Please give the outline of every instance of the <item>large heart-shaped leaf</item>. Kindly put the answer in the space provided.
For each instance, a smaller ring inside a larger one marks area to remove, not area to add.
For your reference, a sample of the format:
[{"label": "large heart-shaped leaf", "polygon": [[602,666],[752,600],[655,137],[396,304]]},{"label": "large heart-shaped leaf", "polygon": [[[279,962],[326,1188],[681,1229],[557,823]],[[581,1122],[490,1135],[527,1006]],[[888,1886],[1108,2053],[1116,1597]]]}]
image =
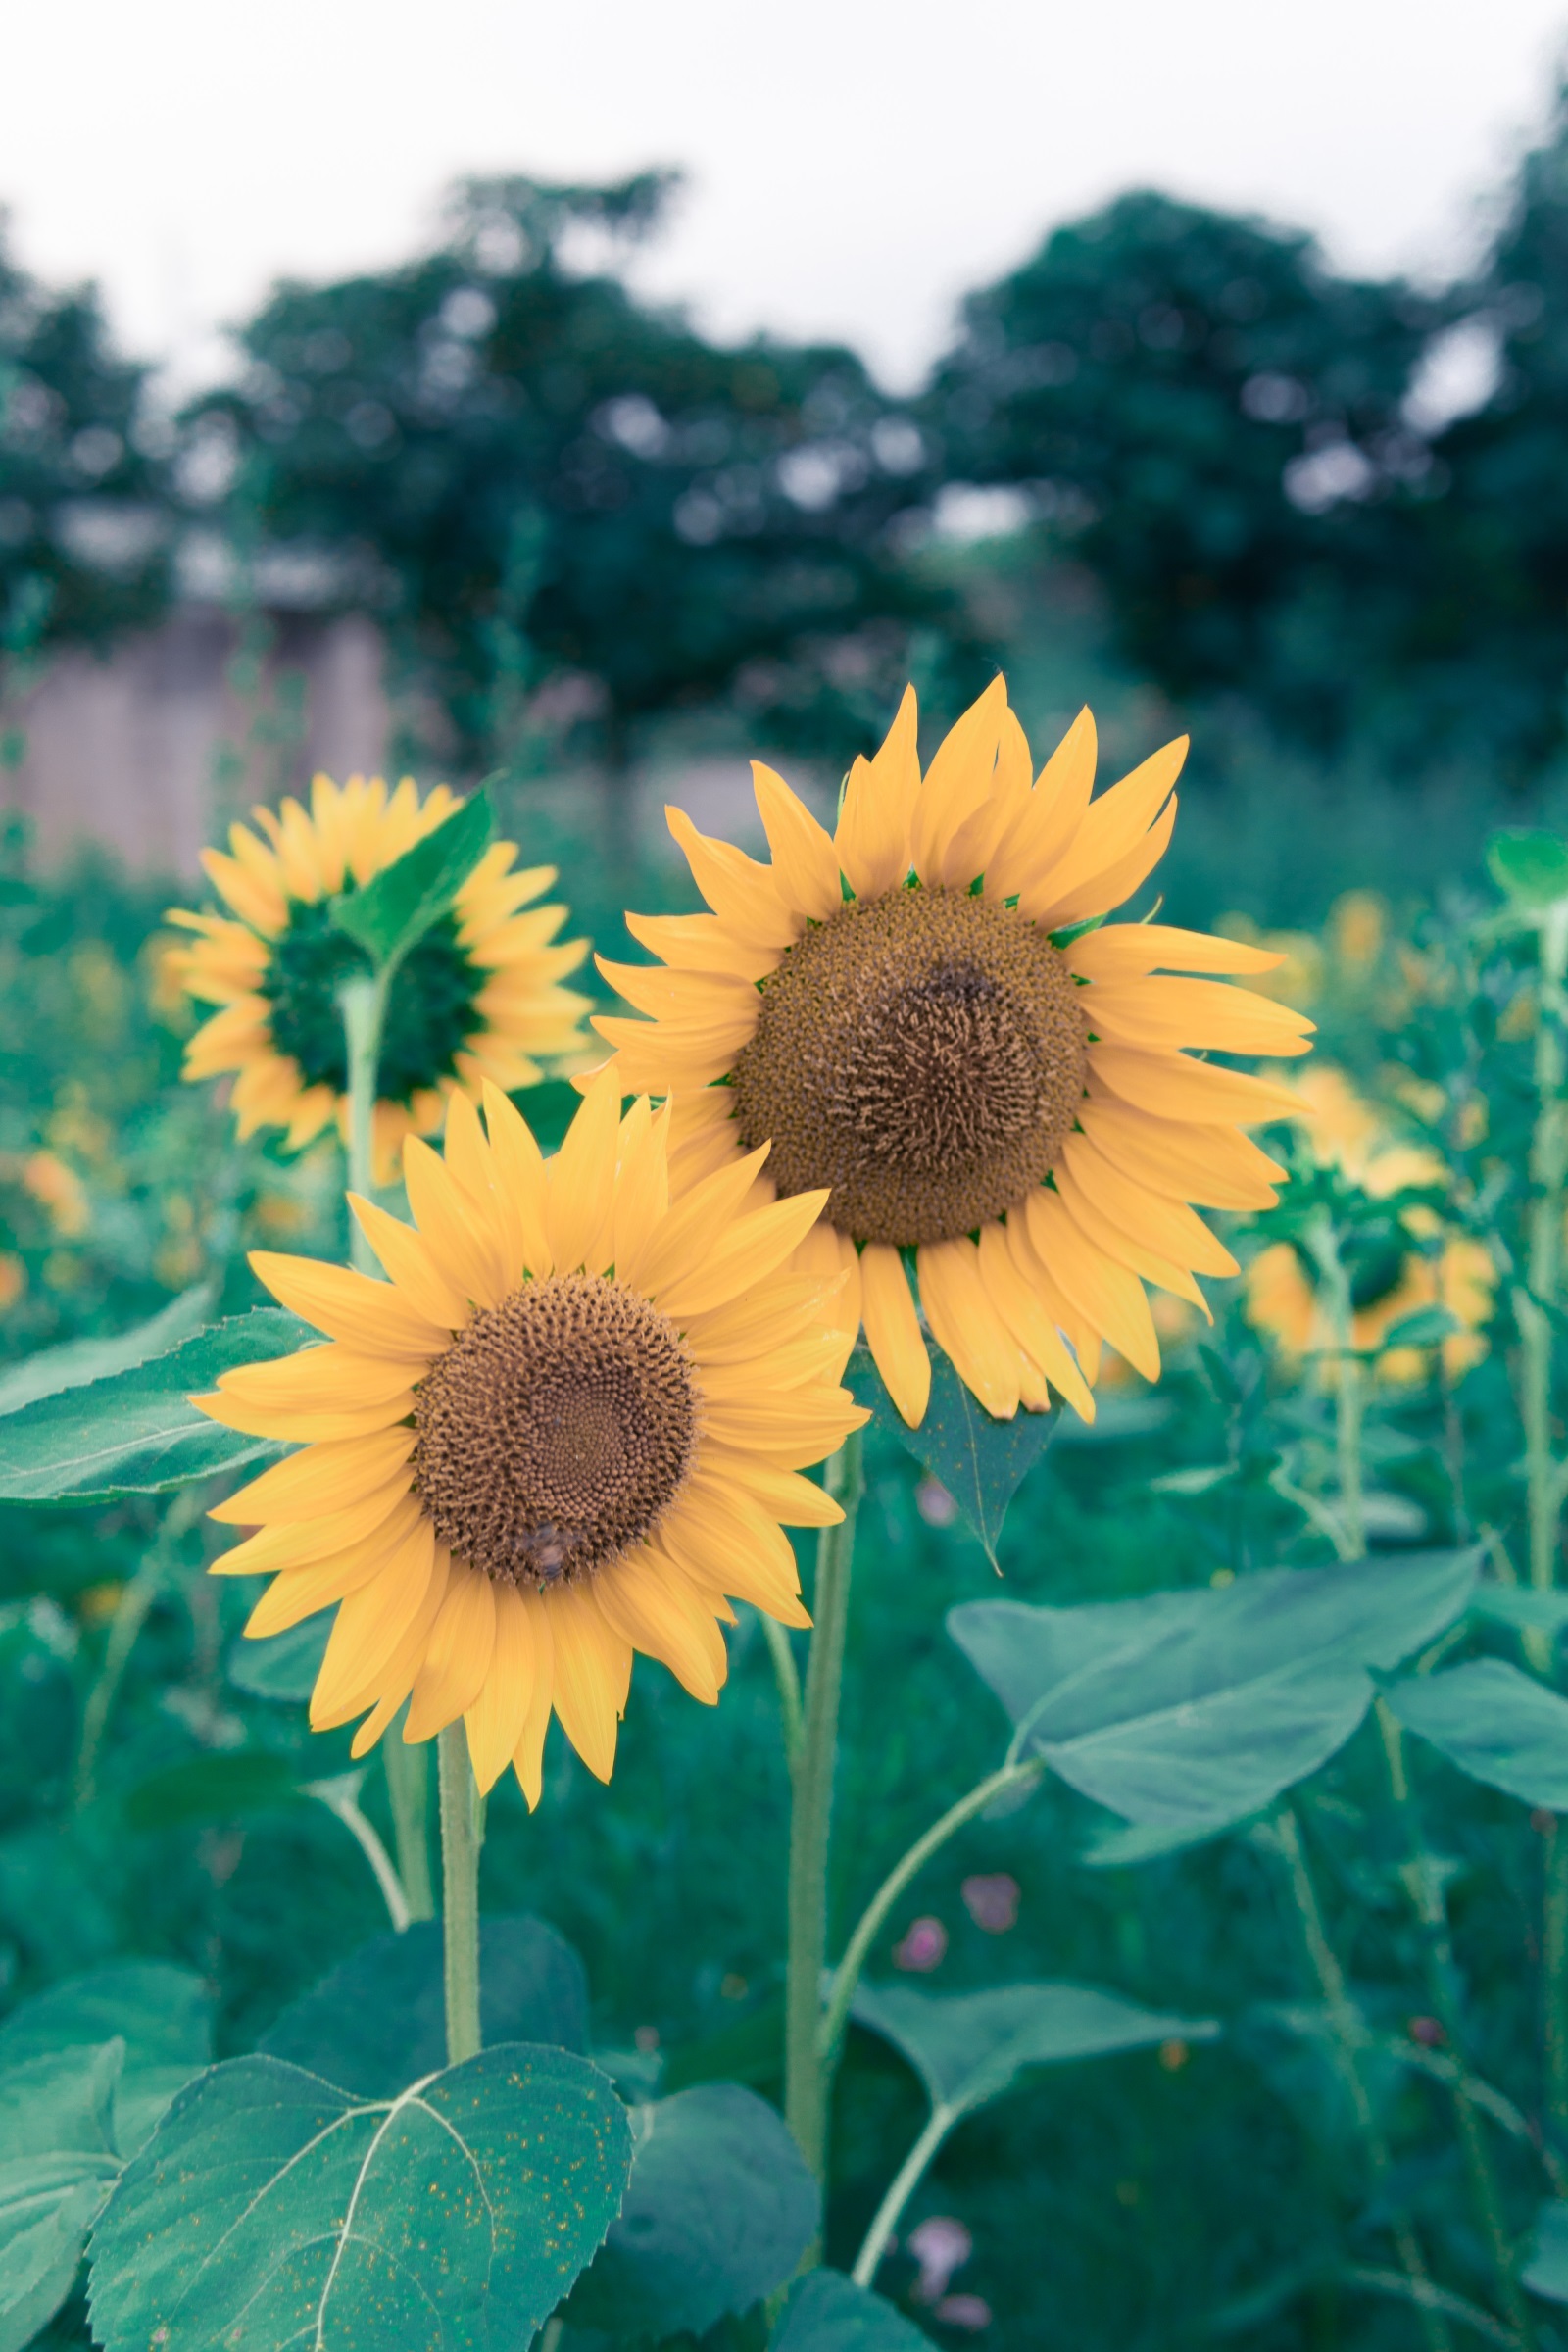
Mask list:
[{"label": "large heart-shaped leaf", "polygon": [[1161,2044],[1213,2038],[1220,2030],[1215,2023],[1157,2013],[1094,1987],[1067,1983],[1032,1983],[966,1994],[933,1995],[901,1986],[860,1984],[854,1999],[854,2018],[895,2044],[920,2076],[932,2104],[956,2117],[1004,2095],[1027,2070]]},{"label": "large heart-shaped leaf", "polygon": [[599,2246],[621,2201],[631,2155],[626,2114],[607,2079],[581,2057],[514,2043],[485,2052],[385,2101],[363,2101],[301,2070],[259,2055],[214,2067],[178,2098],[141,2155],[125,2169],[93,2233],[90,2310],[95,2336],[108,2352],[276,2352],[280,2345],[326,2343],[341,2352],[492,2352],[526,2345]]},{"label": "large heart-shaped leaf", "polygon": [[[427,1922],[373,1937],[280,2014],[261,2042],[263,2052],[335,2081],[362,2097],[389,2097],[441,2066],[445,2050],[442,1935],[439,1925]],[[575,1950],[545,1922],[522,1916],[485,1918],[481,1925],[481,2027],[485,2042],[521,2041],[555,2044],[579,2053],[588,2047],[588,2000],[585,1971]]]},{"label": "large heart-shaped leaf", "polygon": [[0,2347],[19,2352],[64,2302],[74,2280],[88,2230],[122,2164],[114,2130],[115,2104],[125,2045],[116,2038],[97,2046],[51,2050],[27,2057],[0,2074]]},{"label": "large heart-shaped leaf", "polygon": [[792,2278],[820,2222],[820,2193],[791,2135],[774,2110],[736,2083],[701,2086],[633,2111],[634,2156],[624,2203],[604,2246],[572,2293],[572,2323],[627,2338],[703,2335],[727,2313],[742,2314]]},{"label": "large heart-shaped leaf", "polygon": [[33,1354],[0,1372],[0,1416],[8,1415],[33,1400],[118,1374],[169,1350],[199,1332],[213,1303],[214,1292],[211,1282],[193,1286],[146,1321],[122,1334],[70,1341]]},{"label": "large heart-shaped leaf", "polygon": [[880,2297],[839,2273],[816,2269],[794,2286],[769,2340],[768,2352],[929,2352],[929,2339]]},{"label": "large heart-shaped leaf", "polygon": [[190,1395],[212,1388],[221,1371],[288,1352],[320,1336],[282,1309],[263,1308],[220,1323],[133,1369],[46,1395],[0,1419],[0,1501],[91,1503],[126,1494],[163,1492],[198,1478],[276,1455],[283,1448],[215,1423],[188,1402]]},{"label": "large heart-shaped leaf", "polygon": [[1407,1729],[1434,1745],[1467,1776],[1502,1790],[1535,1807],[1568,1813],[1568,1700],[1504,1660],[1483,1658],[1429,1677],[1414,1678],[1388,1689],[1388,1703]]},{"label": "large heart-shaped leaf", "polygon": [[333,925],[363,947],[379,968],[397,962],[446,910],[484,854],[493,832],[493,813],[486,794],[481,790],[461,804],[445,820],[363,887],[347,891],[332,900]]},{"label": "large heart-shaped leaf", "polygon": [[882,1424],[948,1492],[995,1565],[1003,1522],[1019,1486],[1046,1449],[1061,1413],[1032,1414],[1020,1410],[1012,1421],[998,1421],[984,1411],[939,1348],[928,1343],[933,1375],[928,1409],[918,1428],[910,1428],[895,1408],[867,1348],[856,1348],[845,1378],[859,1403],[877,1414]]},{"label": "large heart-shaped leaf", "polygon": [[1320,1569],[1266,1571],[1224,1588],[1154,1593],[1138,1600],[1056,1609],[999,1600],[966,1604],[949,1613],[949,1630],[1008,1711],[1024,1748],[1041,1754],[1071,1786],[1130,1820],[1169,1829],[1214,1827],[1245,1817],[1324,1763],[1354,1731],[1372,1698],[1368,1668],[1388,1670],[1447,1626],[1466,1607],[1479,1558],[1471,1551],[1409,1554]]}]

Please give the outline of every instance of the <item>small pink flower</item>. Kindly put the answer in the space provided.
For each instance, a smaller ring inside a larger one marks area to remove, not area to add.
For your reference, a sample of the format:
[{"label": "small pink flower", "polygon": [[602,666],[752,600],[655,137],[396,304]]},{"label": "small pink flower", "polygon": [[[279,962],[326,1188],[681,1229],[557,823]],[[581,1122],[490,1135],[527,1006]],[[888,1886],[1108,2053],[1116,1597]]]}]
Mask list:
[{"label": "small pink flower", "polygon": [[990,2305],[979,2295],[962,2293],[942,2298],[935,2307],[934,2316],[940,2323],[971,2332],[979,2332],[991,2328],[993,2317]]},{"label": "small pink flower", "polygon": [[954,2273],[967,2261],[973,2248],[970,2232],[960,2221],[949,2216],[928,2216],[909,2234],[906,2250],[918,2262],[920,2275],[911,2291],[915,2300],[935,2305],[945,2294]]},{"label": "small pink flower", "polygon": [[950,1492],[936,1479],[928,1477],[921,1481],[916,1491],[915,1499],[917,1511],[925,1523],[936,1528],[945,1528],[952,1525],[958,1515],[958,1506]]},{"label": "small pink flower", "polygon": [[914,1921],[893,1952],[893,1964],[901,1970],[913,1973],[928,1973],[939,1967],[948,1947],[948,1935],[942,1921],[927,1915]]},{"label": "small pink flower", "polygon": [[1020,1897],[1019,1885],[1008,1873],[972,1875],[962,1882],[960,1892],[965,1906],[976,1925],[989,1934],[998,1935],[1008,1932],[1017,1922]]}]

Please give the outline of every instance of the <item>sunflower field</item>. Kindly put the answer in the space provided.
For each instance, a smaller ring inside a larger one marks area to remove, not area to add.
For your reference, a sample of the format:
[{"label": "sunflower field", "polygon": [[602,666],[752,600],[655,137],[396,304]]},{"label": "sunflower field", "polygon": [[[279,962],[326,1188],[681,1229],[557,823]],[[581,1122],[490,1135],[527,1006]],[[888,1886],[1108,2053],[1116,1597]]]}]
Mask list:
[{"label": "sunflower field", "polygon": [[944,730],[906,694],[831,807],[758,764],[756,855],[669,810],[678,857],[621,859],[631,910],[608,905],[605,862],[514,780],[474,793],[326,777],[231,827],[182,906],[104,869],[45,870],[15,829],[0,903],[0,2344],[279,2352],[286,2346],[880,2352],[932,2344],[1551,2345],[1568,2287],[1568,1705],[1561,1687],[1564,1320],[1568,1310],[1568,843],[1514,826],[1436,903],[1342,892],[1314,931],[1161,919],[1185,742],[1106,770],[1091,713],[1033,746],[999,677]]}]

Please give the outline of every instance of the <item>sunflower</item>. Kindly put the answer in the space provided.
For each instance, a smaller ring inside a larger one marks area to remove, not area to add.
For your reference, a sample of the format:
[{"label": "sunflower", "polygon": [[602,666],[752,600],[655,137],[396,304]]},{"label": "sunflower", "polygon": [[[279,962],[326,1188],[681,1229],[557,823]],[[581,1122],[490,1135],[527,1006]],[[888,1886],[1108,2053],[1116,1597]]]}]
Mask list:
[{"label": "sunflower", "polygon": [[700,834],[678,808],[667,816],[710,913],[626,921],[664,966],[599,966],[646,1020],[599,1017],[628,1091],[673,1097],[674,1161],[684,1170],[723,1169],[770,1139],[767,1182],[783,1198],[826,1188],[829,1203],[803,1255],[847,1277],[837,1312],[847,1340],[860,1328],[904,1420],[918,1425],[929,1401],[930,1365],[920,1320],[991,1414],[1046,1409],[1053,1388],[1089,1419],[1102,1340],[1151,1379],[1160,1366],[1146,1281],[1206,1309],[1193,1275],[1238,1270],[1189,1203],[1238,1209],[1271,1204],[1280,1169],[1238,1130],[1279,1114],[1281,1090],[1183,1050],[1298,1054],[1311,1024],[1273,1001],[1190,974],[1263,972],[1280,960],[1265,950],[1152,923],[1095,926],[1144,883],[1169,842],[1185,740],[1169,746],[1094,801],[1095,726],[1086,710],[1039,776],[1000,677],[951,731],[921,778],[912,689],[875,759],[856,760],[830,836],[776,773],[753,766],[770,863]]},{"label": "sunflower", "polygon": [[[1356,1353],[1375,1356],[1378,1378],[1405,1386],[1426,1376],[1433,1350],[1417,1347],[1386,1347],[1389,1333],[1422,1308],[1443,1308],[1455,1326],[1437,1345],[1444,1375],[1453,1382],[1485,1357],[1498,1275],[1486,1244],[1446,1223],[1431,1200],[1396,1200],[1401,1193],[1446,1191],[1450,1180],[1443,1160],[1430,1147],[1400,1138],[1334,1064],[1319,1063],[1289,1086],[1302,1155],[1313,1169],[1337,1180],[1342,1190],[1343,1254],[1351,1286],[1350,1343]],[[1282,1239],[1265,1246],[1246,1271],[1245,1310],[1250,1324],[1272,1339],[1286,1358],[1320,1357],[1323,1378],[1333,1386],[1341,1341],[1310,1251]]]},{"label": "sunflower", "polygon": [[[237,823],[229,831],[230,854],[204,850],[202,864],[232,915],[171,910],[168,920],[198,936],[166,962],[190,997],[220,1006],[188,1043],[183,1073],[192,1081],[237,1071],[232,1100],[241,1137],[267,1125],[283,1127],[289,1148],[301,1147],[333,1120],[348,1139],[347,1061],[338,993],[342,981],[370,967],[366,952],[332,925],[329,901],[342,890],[362,887],[448,817],[460,804],[444,785],[422,800],[407,778],[389,796],[382,779],[352,778],[343,788],[318,775],[308,810],[294,798],[252,811],[258,831]],[[377,1184],[391,1182],[403,1136],[435,1132],[454,1088],[474,1095],[486,1077],[510,1092],[543,1076],[536,1056],[570,1050],[588,1000],[559,985],[586,956],[587,942],[555,944],[566,909],[529,905],[557,879],[553,866],[514,871],[516,845],[498,841],[487,850],[443,917],[406,956],[393,980],[384,1030],[373,1135]]]},{"label": "sunflower", "polygon": [[275,1572],[246,1630],[272,1635],[332,1604],[338,1609],[310,1708],[317,1729],[362,1717],[353,1751],[363,1755],[408,1700],[405,1740],[423,1740],[462,1715],[481,1790],[513,1762],[531,1807],[539,1800],[542,1745],[552,1707],[586,1765],[609,1780],[635,1649],[662,1660],[695,1697],[712,1703],[725,1677],[728,1596],[746,1599],[788,1625],[808,1625],[785,1525],[829,1526],[843,1514],[821,1488],[801,1476],[867,1418],[838,1384],[839,1346],[825,1325],[821,1284],[787,1263],[820,1211],[820,1192],[756,1207],[747,1200],[762,1151],[672,1197],[668,1169],[669,1113],[639,1101],[622,1116],[613,1073],[591,1086],[559,1153],[545,1162],[524,1120],[493,1081],[483,1082],[484,1125],[465,1093],[449,1098],[444,1158],[417,1138],[405,1141],[404,1169],[415,1228],[351,1194],[351,1205],[390,1281],[307,1259],[257,1252],[251,1264],[276,1298],[327,1335],[329,1345],[223,1374],[217,1393],[194,1400],[217,1420],[251,1434],[304,1445],[214,1510],[218,1520],[260,1529],[216,1564],[222,1574]]}]

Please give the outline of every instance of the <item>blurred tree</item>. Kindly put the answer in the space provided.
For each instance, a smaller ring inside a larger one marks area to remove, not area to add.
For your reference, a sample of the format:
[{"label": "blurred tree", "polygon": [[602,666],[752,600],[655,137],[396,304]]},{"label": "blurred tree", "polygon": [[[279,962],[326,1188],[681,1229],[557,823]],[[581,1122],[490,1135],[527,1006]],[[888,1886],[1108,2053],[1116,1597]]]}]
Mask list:
[{"label": "blurred tree", "polygon": [[1426,342],[1448,314],[1400,283],[1356,283],[1329,273],[1309,237],[1144,192],[1054,232],[1022,269],[966,300],[958,341],[936,369],[921,414],[953,478],[1028,485],[1035,509],[1102,581],[1124,654],[1179,697],[1231,689],[1260,702],[1275,719],[1322,743],[1335,740],[1363,715],[1385,643],[1403,615],[1404,514],[1443,479],[1403,405]]},{"label": "blurred tree", "polygon": [[155,618],[167,596],[170,526],[155,462],[137,441],[146,370],[112,353],[94,290],[49,293],[8,259],[0,217],[0,655],[25,655],[65,640],[99,641],[118,628]]},{"label": "blurred tree", "polygon": [[936,595],[899,563],[889,524],[931,487],[930,461],[918,429],[884,399],[850,351],[760,341],[736,351],[712,347],[679,318],[643,307],[610,267],[616,249],[658,221],[669,182],[652,173],[612,188],[556,187],[518,178],[466,185],[443,249],[405,268],[321,288],[282,287],[244,332],[250,368],[241,385],[206,400],[191,421],[197,440],[228,437],[237,526],[263,542],[323,557],[322,598],[377,610],[411,671],[436,684],[469,757],[503,756],[522,698],[600,721],[612,760],[620,757],[628,722],[671,706],[729,694],[778,735],[858,740],[885,711],[905,669],[910,628],[941,613]]}]

